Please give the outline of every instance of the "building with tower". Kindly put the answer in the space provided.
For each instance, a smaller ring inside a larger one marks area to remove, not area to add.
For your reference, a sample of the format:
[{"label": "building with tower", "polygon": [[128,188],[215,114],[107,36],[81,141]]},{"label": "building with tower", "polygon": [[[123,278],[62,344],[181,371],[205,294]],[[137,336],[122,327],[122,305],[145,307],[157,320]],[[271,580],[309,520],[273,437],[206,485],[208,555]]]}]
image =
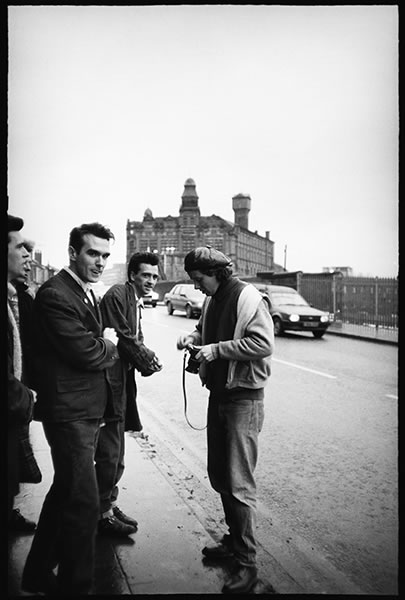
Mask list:
[{"label": "building with tower", "polygon": [[274,264],[274,242],[270,240],[269,230],[263,236],[249,230],[249,214],[251,207],[251,197],[246,194],[238,194],[231,199],[236,221],[231,222],[217,215],[201,216],[195,182],[190,177],[185,182],[178,216],[154,217],[150,209],[146,209],[142,221],[127,221],[127,261],[134,252],[151,251],[161,255],[162,278],[173,281],[185,279],[184,258],[187,253],[198,246],[210,245],[223,252],[231,258],[234,266],[234,273],[240,277],[254,277],[258,271],[273,271],[284,270],[279,266]]}]

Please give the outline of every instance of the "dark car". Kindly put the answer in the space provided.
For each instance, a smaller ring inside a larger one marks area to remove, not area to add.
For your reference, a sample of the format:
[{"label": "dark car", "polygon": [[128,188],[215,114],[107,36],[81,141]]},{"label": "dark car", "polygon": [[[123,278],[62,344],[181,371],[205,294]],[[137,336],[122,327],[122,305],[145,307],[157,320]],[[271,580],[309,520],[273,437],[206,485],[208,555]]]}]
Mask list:
[{"label": "dark car", "polygon": [[322,338],[333,319],[329,313],[313,307],[293,288],[285,286],[272,285],[253,283],[258,290],[270,300],[270,311],[272,315],[274,326],[274,332],[276,336],[282,335],[284,331],[305,331],[312,332],[315,338]]},{"label": "dark car", "polygon": [[186,313],[187,318],[196,317],[200,317],[202,305],[206,296],[199,290],[195,289],[194,284],[176,284],[171,290],[164,295],[164,302],[167,308],[168,315],[172,315],[175,310],[178,310]]}]

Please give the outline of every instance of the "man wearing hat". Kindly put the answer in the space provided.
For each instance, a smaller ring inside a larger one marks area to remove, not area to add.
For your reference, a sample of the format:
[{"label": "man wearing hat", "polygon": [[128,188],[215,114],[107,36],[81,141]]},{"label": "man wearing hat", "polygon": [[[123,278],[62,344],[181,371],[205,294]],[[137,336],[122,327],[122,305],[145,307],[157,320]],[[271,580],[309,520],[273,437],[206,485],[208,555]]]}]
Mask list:
[{"label": "man wearing hat", "polygon": [[227,593],[247,593],[253,590],[258,580],[257,576],[255,530],[256,526],[256,488],[254,475],[258,454],[258,437],[263,425],[264,413],[264,389],[270,375],[270,362],[274,347],[273,323],[266,301],[257,289],[233,276],[231,260],[221,252],[210,246],[196,248],[185,256],[185,270],[193,281],[196,288],[201,290],[206,296],[198,324],[191,334],[180,336],[177,341],[177,348],[182,349],[192,345],[197,346],[196,360],[200,363],[199,374],[203,384],[209,391],[209,399],[207,425],[208,473],[211,485],[221,496],[228,532],[217,545],[205,547],[202,552],[207,559],[218,560],[233,557],[236,565],[235,571],[225,583],[222,592]]},{"label": "man wearing hat", "polygon": [[26,519],[21,514],[18,509],[14,509],[14,499],[19,491],[19,484],[21,480],[21,470],[23,457],[21,443],[21,432],[27,429],[32,419],[35,396],[35,392],[24,383],[23,354],[21,341],[17,291],[12,282],[25,279],[30,269],[30,253],[27,251],[25,241],[21,233],[24,224],[23,219],[8,214],[8,279],[7,283],[8,295],[7,309],[8,315],[7,337],[8,341],[8,483],[8,526],[10,530],[31,531],[35,530],[35,523]]}]

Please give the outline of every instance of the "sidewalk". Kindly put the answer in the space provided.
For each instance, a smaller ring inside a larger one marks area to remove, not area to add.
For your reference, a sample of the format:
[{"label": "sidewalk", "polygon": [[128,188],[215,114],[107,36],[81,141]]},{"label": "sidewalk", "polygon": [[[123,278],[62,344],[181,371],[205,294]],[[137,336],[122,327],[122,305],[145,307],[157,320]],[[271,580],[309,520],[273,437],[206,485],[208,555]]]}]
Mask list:
[{"label": "sidewalk", "polygon": [[345,323],[339,322],[341,323],[334,323],[327,329],[327,334],[339,335],[356,339],[362,339],[382,343],[398,344],[398,329],[378,328],[366,325],[358,325]]},{"label": "sidewalk", "polygon": [[[126,468],[120,487],[120,508],[139,520],[139,529],[137,533],[123,540],[112,540],[108,538],[97,537],[95,595],[220,594],[231,564],[211,565],[203,563],[201,550],[205,545],[213,543],[213,538],[204,527],[195,513],[170,483],[169,478],[163,474],[148,447],[141,438],[126,437]],[[25,484],[14,504],[26,517],[37,521],[44,497],[51,483],[53,472],[48,446],[40,423],[34,421],[31,425],[31,435],[35,453],[43,475],[42,483],[33,485]],[[19,535],[9,536],[9,573],[8,596],[31,596],[21,590],[20,585],[23,567],[32,541],[32,535]],[[270,584],[260,581],[254,593],[275,593]],[[218,540],[224,532],[217,532]]]}]

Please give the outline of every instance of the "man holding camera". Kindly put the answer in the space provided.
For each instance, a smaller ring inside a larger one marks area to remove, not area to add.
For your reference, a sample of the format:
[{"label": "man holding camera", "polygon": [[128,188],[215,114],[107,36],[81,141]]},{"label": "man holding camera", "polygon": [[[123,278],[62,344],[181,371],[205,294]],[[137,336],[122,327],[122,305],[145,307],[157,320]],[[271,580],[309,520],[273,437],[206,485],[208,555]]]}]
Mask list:
[{"label": "man holding camera", "polygon": [[264,389],[270,375],[270,362],[274,347],[273,323],[266,301],[255,287],[232,276],[232,264],[229,258],[216,249],[207,246],[197,248],[185,256],[185,270],[193,281],[196,288],[201,290],[206,296],[198,324],[191,334],[180,336],[177,341],[177,349],[190,348],[196,360],[200,363],[199,374],[203,384],[209,391],[209,399],[207,423],[208,473],[211,485],[220,495],[229,532],[217,545],[205,547],[202,552],[207,559],[215,560],[234,557],[236,565],[235,571],[223,587],[223,593],[249,593],[258,581],[257,575],[255,531],[256,525],[256,487],[254,475],[258,454],[258,437],[263,425],[264,413]]}]

